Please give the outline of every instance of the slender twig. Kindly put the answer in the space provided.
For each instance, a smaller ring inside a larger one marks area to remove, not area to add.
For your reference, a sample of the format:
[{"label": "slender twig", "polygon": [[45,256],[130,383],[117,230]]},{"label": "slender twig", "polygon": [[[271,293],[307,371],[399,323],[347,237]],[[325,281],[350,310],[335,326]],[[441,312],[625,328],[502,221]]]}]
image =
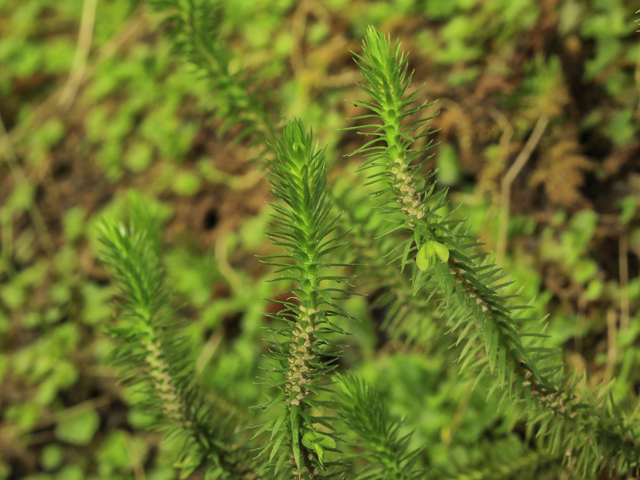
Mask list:
[{"label": "slender twig", "polygon": [[[638,53],[636,62],[636,66],[634,74],[635,84],[636,82],[636,87],[639,93],[640,93],[640,50],[638,50]],[[636,109],[636,120],[640,120],[640,102],[638,102]]]},{"label": "slender twig", "polygon": [[127,442],[128,448],[128,454],[131,461],[133,471],[135,480],[146,480],[146,476],[143,464],[142,463],[142,457],[141,453],[137,447],[136,442],[134,442],[133,438],[129,437]]},{"label": "slender twig", "polygon": [[629,281],[628,260],[628,251],[629,247],[628,242],[628,233],[625,227],[621,233],[619,239],[619,260],[620,282],[620,289],[621,293],[620,298],[620,328],[624,330],[628,329],[629,325],[630,312],[629,295],[628,285]]},{"label": "slender twig", "polygon": [[71,107],[84,76],[86,69],[87,61],[92,41],[96,10],[97,0],[84,0],[81,22],[76,51],[73,62],[70,75],[61,95],[60,96],[58,103],[63,109],[67,110]]},{"label": "slender twig", "polygon": [[1,260],[0,267],[0,273],[5,272],[12,272],[14,269],[11,263],[11,259],[13,256],[13,215],[10,209],[6,207],[2,207],[0,210],[0,227],[1,231],[0,260]]},{"label": "slender twig", "polygon": [[497,265],[504,265],[504,259],[506,248],[510,210],[510,203],[511,185],[519,173],[526,164],[541,138],[548,123],[548,118],[544,116],[539,118],[530,137],[514,163],[507,172],[502,181],[501,192],[501,212],[497,248]]},{"label": "slender twig", "polygon": [[602,384],[605,386],[609,384],[612,379],[617,358],[617,316],[615,310],[611,309],[607,311],[607,351],[606,364]]},{"label": "slender twig", "polygon": [[309,11],[309,6],[305,0],[301,0],[298,4],[295,12],[293,18],[291,29],[294,40],[294,46],[291,57],[291,66],[295,74],[305,69],[304,55],[302,49],[303,40],[306,29],[306,18]]},{"label": "slender twig", "polygon": [[500,153],[503,158],[506,159],[508,155],[509,147],[511,140],[513,136],[514,130],[511,124],[506,116],[501,112],[495,108],[488,109],[489,114],[493,117],[497,124],[502,128],[503,132],[501,136],[499,141]]}]

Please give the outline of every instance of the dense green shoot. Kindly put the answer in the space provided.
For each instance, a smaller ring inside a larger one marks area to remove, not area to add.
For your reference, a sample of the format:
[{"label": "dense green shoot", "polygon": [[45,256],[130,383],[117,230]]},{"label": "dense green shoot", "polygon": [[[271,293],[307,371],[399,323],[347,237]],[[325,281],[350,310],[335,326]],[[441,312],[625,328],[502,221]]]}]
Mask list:
[{"label": "dense green shoot", "polygon": [[[427,286],[438,289],[446,305],[448,322],[453,331],[460,331],[457,342],[466,342],[460,357],[463,369],[469,365],[476,368],[478,380],[485,375],[497,373],[496,388],[501,387],[502,402],[509,404],[524,403],[525,410],[531,414],[533,423],[539,425],[537,435],[546,439],[551,452],[565,451],[568,459],[577,458],[577,467],[584,472],[595,472],[609,463],[625,470],[640,464],[640,457],[635,430],[613,407],[604,415],[599,404],[585,392],[577,396],[578,379],[562,372],[562,365],[556,362],[557,352],[539,343],[546,336],[535,329],[543,319],[523,317],[528,307],[513,304],[514,297],[504,296],[502,292],[509,282],[499,282],[505,275],[487,259],[488,255],[480,250],[481,244],[464,230],[464,223],[438,213],[446,203],[446,189],[438,191],[434,182],[428,183],[434,172],[419,177],[419,170],[424,161],[420,157],[430,146],[412,149],[413,143],[428,134],[428,129],[412,135],[412,131],[423,126],[428,119],[420,119],[402,123],[408,117],[419,113],[425,105],[415,106],[417,91],[405,96],[412,76],[407,77],[408,63],[398,44],[392,47],[391,41],[373,28],[368,29],[363,45],[364,55],[355,57],[366,81],[362,88],[375,102],[357,101],[355,105],[370,109],[373,113],[356,119],[376,119],[382,123],[353,128],[374,127],[374,139],[355,152],[371,157],[362,168],[377,168],[383,172],[372,175],[374,179],[384,179],[384,186],[375,194],[382,198],[381,207],[394,225],[382,234],[401,229],[409,232],[410,236],[399,250],[403,252],[398,258],[401,269],[413,258],[413,296],[418,295]],[[392,214],[403,212],[401,219]],[[482,347],[487,355],[479,355]]]},{"label": "dense green shoot", "polygon": [[360,472],[356,478],[374,480],[403,480],[420,479],[425,477],[426,472],[412,468],[419,450],[409,451],[408,446],[411,439],[410,433],[399,439],[400,421],[392,420],[386,406],[371,386],[354,376],[339,377],[340,383],[336,393],[342,407],[339,412],[349,429],[358,435],[357,446],[364,447],[363,455],[371,462],[368,468]]},{"label": "dense green shoot", "polygon": [[242,125],[242,131],[236,135],[236,141],[248,137],[257,148],[256,159],[269,151],[265,142],[273,141],[276,131],[272,117],[273,113],[267,105],[268,97],[253,79],[248,80],[244,71],[232,72],[230,66],[231,56],[227,46],[220,37],[220,29],[222,22],[222,4],[216,1],[204,0],[150,0],[151,5],[157,10],[168,13],[165,23],[169,25],[174,48],[198,75],[209,82],[218,95],[224,96],[226,100],[223,104],[229,108],[218,108],[217,115],[222,121],[219,131],[220,135],[233,126]]},{"label": "dense green shoot", "polygon": [[153,214],[135,201],[128,224],[108,217],[100,225],[101,256],[120,288],[120,321],[111,333],[123,342],[116,355],[131,381],[145,392],[149,410],[157,414],[157,423],[183,440],[185,454],[180,463],[186,476],[204,464],[210,478],[341,479],[352,473],[357,480],[445,478],[430,469],[422,454],[429,446],[416,449],[379,394],[359,377],[334,375],[343,354],[344,321],[353,319],[340,302],[352,293],[343,269],[358,265],[359,283],[380,290],[371,307],[384,310],[383,328],[407,348],[436,343],[447,332],[445,344],[459,354],[460,371],[473,372],[477,383],[500,395],[498,405],[527,419],[528,435],[537,437],[534,449],[519,440],[504,451],[491,451],[486,462],[467,477],[461,468],[460,478],[484,478],[488,465],[519,457],[495,476],[508,479],[526,470],[554,466],[592,476],[606,468],[628,473],[640,467],[640,439],[635,417],[621,413],[604,387],[597,394],[588,391],[576,376],[565,372],[557,351],[544,345],[545,319],[526,315],[532,310],[519,296],[504,294],[509,284],[465,223],[448,212],[447,190],[436,185],[434,172],[425,169],[432,144],[420,88],[412,90],[407,55],[374,27],[368,27],[361,54],[354,54],[365,81],[361,88],[371,99],[351,102],[371,112],[357,117],[351,130],[375,137],[351,154],[366,157],[359,170],[367,170],[377,204],[360,217],[349,194],[339,195],[330,192],[325,151],[314,143],[312,133],[297,118],[278,131],[256,85],[230,70],[230,57],[219,33],[220,5],[202,0],[154,0],[155,7],[172,12],[168,20],[177,50],[222,95],[228,96],[227,109],[220,111],[225,129],[243,124],[239,138],[249,135],[270,168],[271,191],[275,198],[267,236],[278,253],[260,257],[263,263],[275,267],[273,280],[286,285],[275,303],[279,311],[267,315],[268,365],[261,381],[265,403],[256,410],[263,414],[253,432],[255,459],[247,456],[249,440],[240,436],[241,426],[219,413],[197,386],[184,339],[175,334],[176,326],[160,258],[159,225]]},{"label": "dense green shoot", "polygon": [[296,120],[286,125],[274,148],[277,159],[271,162],[272,192],[283,204],[272,204],[275,212],[268,235],[274,245],[283,248],[286,253],[265,258],[264,262],[278,267],[276,280],[292,281],[293,287],[286,292],[294,302],[286,301],[277,315],[272,316],[275,321],[285,321],[286,327],[274,331],[283,340],[275,341],[272,353],[275,362],[274,370],[282,376],[272,384],[279,388],[281,394],[270,401],[269,406],[277,405],[283,410],[278,418],[262,428],[272,430],[270,460],[276,459],[275,470],[277,474],[282,465],[295,476],[308,479],[325,474],[334,464],[324,459],[325,450],[334,450],[336,432],[328,417],[312,415],[312,408],[321,411],[331,405],[318,399],[320,393],[328,390],[327,376],[335,367],[334,363],[340,351],[329,335],[346,333],[331,319],[336,316],[346,315],[334,301],[333,295],[337,293],[346,294],[346,290],[322,285],[326,282],[343,281],[342,277],[322,274],[329,266],[325,260],[328,254],[341,246],[338,236],[331,236],[338,222],[329,216],[330,206],[326,184],[327,174],[324,152],[314,145],[311,132],[306,132],[301,121]]},{"label": "dense green shoot", "polygon": [[117,305],[120,312],[118,323],[108,330],[119,342],[115,354],[115,363],[122,368],[122,378],[141,392],[146,412],[156,416],[156,423],[159,427],[180,438],[183,444],[183,457],[178,464],[186,476],[204,463],[213,471],[218,471],[226,478],[235,478],[249,470],[242,450],[234,450],[229,420],[215,411],[215,406],[208,404],[194,381],[194,375],[184,338],[176,334],[175,312],[171,309],[169,292],[165,285],[165,275],[160,258],[160,221],[148,208],[143,199],[132,196],[129,223],[105,217],[99,225],[100,234],[99,239],[103,246],[100,258],[114,277],[120,292]]}]

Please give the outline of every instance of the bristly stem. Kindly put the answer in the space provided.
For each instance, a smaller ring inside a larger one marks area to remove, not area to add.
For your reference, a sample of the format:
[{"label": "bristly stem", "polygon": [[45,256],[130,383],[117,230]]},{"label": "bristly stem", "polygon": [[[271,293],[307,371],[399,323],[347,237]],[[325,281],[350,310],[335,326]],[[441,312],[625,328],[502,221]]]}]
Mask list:
[{"label": "bristly stem", "polygon": [[[345,332],[331,321],[331,316],[346,315],[334,302],[332,292],[348,293],[344,289],[322,287],[323,281],[345,280],[340,276],[322,275],[322,270],[329,267],[322,258],[340,246],[337,242],[340,236],[331,236],[337,225],[337,219],[330,220],[330,205],[327,188],[327,173],[324,150],[318,150],[313,144],[311,132],[306,132],[301,120],[295,120],[285,125],[281,136],[273,147],[277,158],[270,162],[272,192],[283,204],[272,204],[275,212],[268,235],[273,244],[283,248],[287,254],[262,257],[272,259],[286,259],[286,262],[264,261],[279,268],[274,273],[281,274],[276,280],[289,280],[294,285],[287,293],[292,296],[275,318],[288,324],[276,332],[285,339],[276,344],[279,348],[271,353],[283,378],[274,384],[282,391],[281,396],[268,405],[282,403],[284,410],[278,419],[265,425],[261,430],[272,430],[271,459],[275,458],[282,444],[289,444],[289,452],[280,453],[276,468],[276,472],[287,458],[293,475],[299,478],[312,479],[332,464],[324,459],[325,450],[333,451],[335,431],[328,418],[310,415],[311,409],[318,409],[328,404],[317,399],[317,394],[327,389],[328,374],[335,368],[334,361],[341,352],[326,335]],[[316,425],[325,426],[321,432]]]},{"label": "bristly stem", "polygon": [[[374,139],[355,152],[371,158],[360,168],[378,167],[382,172],[371,176],[385,179],[385,186],[376,193],[382,199],[381,212],[397,214],[389,218],[393,224],[385,233],[403,229],[412,234],[398,250],[405,252],[398,257],[404,267],[413,251],[413,295],[418,294],[429,278],[434,278],[446,304],[453,301],[459,305],[458,314],[447,320],[453,329],[462,331],[458,340],[467,342],[460,356],[463,370],[469,363],[478,368],[477,380],[496,371],[499,377],[491,389],[502,387],[502,401],[525,403],[527,411],[539,425],[539,436],[548,438],[550,450],[566,449],[567,457],[576,458],[584,472],[600,470],[608,461],[617,462],[624,468],[640,463],[640,447],[632,426],[612,406],[610,415],[604,416],[595,402],[584,393],[581,402],[574,394],[579,380],[563,373],[562,364],[557,362],[558,351],[539,344],[546,335],[529,331],[545,318],[523,318],[520,313],[531,307],[512,305],[513,296],[504,296],[504,289],[512,282],[500,283],[505,274],[489,262],[478,241],[463,230],[464,222],[438,213],[447,203],[446,190],[436,191],[434,182],[427,183],[433,172],[420,179],[415,175],[422,164],[413,164],[431,145],[412,151],[411,144],[429,133],[428,128],[416,134],[410,133],[423,126],[428,119],[411,120],[407,118],[425,108],[425,104],[413,106],[417,99],[417,90],[403,98],[412,76],[407,77],[408,63],[397,42],[393,48],[389,39],[370,26],[363,42],[364,55],[355,57],[367,84],[360,86],[375,102],[351,102],[374,112],[356,119],[377,119],[383,123],[354,127],[353,129],[372,127]],[[478,355],[483,345],[487,356]],[[590,449],[596,452],[593,459],[589,454]]]},{"label": "bristly stem", "polygon": [[103,247],[100,258],[114,277],[120,292],[118,305],[122,310],[117,326],[110,328],[110,333],[121,342],[115,353],[115,362],[123,367],[123,376],[143,392],[143,405],[147,411],[155,416],[157,425],[169,430],[184,441],[181,464],[185,476],[206,461],[211,461],[213,467],[225,472],[232,478],[238,478],[255,469],[244,457],[244,448],[232,449],[233,439],[229,429],[220,427],[224,422],[194,382],[192,366],[187,363],[188,356],[183,338],[176,334],[176,325],[169,302],[170,294],[165,285],[165,274],[159,254],[159,220],[141,197],[130,196],[130,220],[128,224],[114,218],[103,218],[99,226],[100,234],[99,239]]},{"label": "bristly stem", "polygon": [[258,157],[267,150],[266,142],[271,142],[275,137],[277,129],[273,118],[273,111],[267,107],[268,95],[260,89],[255,79],[249,80],[243,77],[244,72],[231,73],[230,65],[231,55],[227,46],[219,34],[224,20],[222,2],[206,0],[150,0],[151,4],[156,10],[170,12],[165,22],[170,24],[170,34],[173,38],[174,47],[198,74],[207,79],[225,100],[218,108],[218,116],[223,123],[218,128],[220,134],[238,123],[244,127],[236,137],[236,141],[248,136],[252,138],[252,146],[259,146]]},{"label": "bristly stem", "polygon": [[358,474],[357,479],[378,480],[416,480],[425,478],[426,472],[422,470],[417,470],[412,467],[420,450],[410,450],[409,445],[412,434],[400,437],[399,432],[401,425],[400,421],[392,418],[385,404],[372,387],[361,379],[351,375],[345,377],[338,375],[339,385],[335,392],[343,408],[338,412],[349,428],[358,435],[358,446],[365,449],[361,454],[370,461],[370,465]]}]

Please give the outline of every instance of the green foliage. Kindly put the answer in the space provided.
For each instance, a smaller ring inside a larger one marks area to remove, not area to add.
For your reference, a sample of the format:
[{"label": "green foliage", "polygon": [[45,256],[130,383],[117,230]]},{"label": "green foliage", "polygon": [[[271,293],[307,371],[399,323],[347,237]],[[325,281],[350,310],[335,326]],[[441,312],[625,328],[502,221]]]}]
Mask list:
[{"label": "green foliage", "polygon": [[86,445],[91,441],[99,426],[100,421],[99,416],[95,410],[89,410],[58,423],[56,426],[55,434],[58,439],[64,442],[76,445]]},{"label": "green foliage", "polygon": [[[501,403],[525,402],[525,411],[530,414],[530,429],[536,423],[540,425],[538,436],[546,438],[551,452],[568,451],[567,456],[576,456],[578,469],[595,473],[599,468],[590,456],[590,445],[599,445],[602,456],[629,469],[640,460],[638,450],[618,450],[634,430],[612,403],[606,412],[607,420],[593,398],[582,394],[582,401],[576,401],[577,378],[562,373],[562,366],[555,361],[558,352],[542,345],[538,339],[546,337],[525,325],[538,325],[542,319],[520,315],[528,307],[513,304],[514,296],[503,296],[502,291],[509,283],[498,283],[504,276],[494,265],[486,261],[487,253],[476,253],[481,244],[462,230],[464,224],[438,212],[445,204],[446,189],[436,193],[435,184],[428,185],[415,175],[421,165],[412,165],[413,161],[429,148],[429,144],[419,149],[411,149],[413,143],[424,137],[428,131],[410,134],[425,123],[425,119],[410,121],[403,124],[402,120],[420,111],[424,106],[413,107],[417,93],[405,97],[411,78],[406,76],[408,66],[405,56],[399,53],[399,43],[392,47],[390,41],[371,27],[364,40],[364,55],[356,57],[366,82],[361,88],[373,98],[374,102],[357,101],[353,104],[370,109],[374,114],[361,116],[356,119],[378,119],[382,125],[366,125],[360,128],[375,127],[371,135],[377,137],[356,151],[371,158],[362,165],[364,169],[377,168],[377,172],[369,177],[376,181],[384,178],[384,187],[375,194],[381,198],[380,210],[388,214],[393,225],[380,234],[388,234],[401,228],[413,233],[405,243],[405,253],[418,249],[413,279],[413,296],[426,285],[438,288],[444,297],[449,325],[460,332],[457,343],[466,342],[460,357],[463,371],[469,364],[478,369],[476,382],[485,375],[497,372],[498,378],[491,391],[500,387]],[[580,439],[576,432],[576,424],[592,426],[584,431],[589,439]],[[438,257],[425,281],[422,267],[428,267],[429,260]],[[396,258],[405,266],[407,253]],[[483,346],[487,356],[476,356]],[[601,437],[587,433],[596,430]],[[398,218],[398,212],[404,213],[404,218]]]},{"label": "green foliage", "polygon": [[[638,468],[636,405],[639,279],[634,277],[640,242],[634,169],[637,43],[629,0],[560,1],[553,13],[533,0],[348,2],[158,0],[159,15],[126,0],[99,3],[87,66],[71,110],[51,108],[69,76],[83,2],[0,1],[0,112],[8,137],[0,130],[0,199],[0,378],[2,382],[0,478],[60,479],[175,479],[177,475],[210,478],[576,478],[613,468],[619,478]],[[579,205],[563,205],[567,213],[549,221],[544,193],[535,217],[521,205],[520,187],[551,164],[541,183],[572,177],[563,155],[550,154],[549,145],[568,138],[595,168],[582,172]],[[511,283],[494,280],[502,275],[480,249],[479,237],[491,245],[498,225],[499,183],[536,119],[547,115],[551,134],[543,138],[514,185],[504,268],[514,275]],[[410,87],[410,66],[433,87],[448,85],[440,149],[432,173],[424,94]],[[353,132],[332,132],[345,124],[345,96],[374,111],[350,123],[377,137],[361,150],[373,177],[366,186],[347,161],[337,156],[357,144]],[[110,285],[87,251],[95,248],[94,220],[110,197],[114,208],[101,223],[107,261],[117,280]],[[235,163],[247,146],[246,158],[271,160],[276,216],[259,195],[262,172]],[[370,98],[354,93],[347,52],[353,39],[366,34],[367,47],[359,56]],[[118,210],[119,191],[132,186],[176,204],[174,209],[147,215],[141,207],[155,203],[148,196]],[[162,15],[176,50],[199,78],[173,65],[168,41],[147,30]],[[116,354],[131,389],[117,389],[104,359]],[[401,36],[413,63],[372,28]],[[202,215],[214,204],[220,225],[201,230]],[[275,276],[251,259],[274,253]],[[322,326],[300,340],[305,314]],[[160,245],[161,218],[169,220],[167,252]],[[477,173],[482,198],[470,193],[469,178]],[[138,430],[159,428],[167,434],[162,442]],[[302,124],[308,125],[327,147],[319,150]],[[280,116],[302,118],[281,129]],[[488,165],[476,160],[479,147],[485,149]],[[265,245],[263,231],[269,228],[275,245]],[[113,340],[96,333],[110,324]],[[614,191],[612,210],[600,208]],[[564,348],[565,371],[557,352],[550,347]],[[114,292],[120,296],[114,310],[108,303]],[[218,122],[202,122],[214,109]],[[356,374],[335,378],[333,371],[350,371]],[[370,296],[345,299],[352,290]],[[592,379],[568,374],[588,370]],[[272,334],[262,343],[265,324]]]},{"label": "green foliage", "polygon": [[[221,3],[203,0],[152,0],[151,4],[157,9],[171,12],[166,21],[171,24],[171,33],[174,47],[183,57],[197,74],[206,78],[219,93],[226,98],[226,103],[218,107],[217,114],[222,121],[221,134],[233,125],[240,123],[244,125],[243,131],[236,137],[239,140],[255,132],[254,138],[265,139],[274,139],[274,131],[267,106],[267,97],[260,94],[260,85],[249,85],[240,72],[233,72],[230,65],[230,56],[225,44],[220,38],[222,11]],[[265,143],[260,142],[261,153]]]},{"label": "green foliage", "polygon": [[129,224],[106,217],[100,224],[100,241],[103,245],[101,258],[116,279],[121,293],[118,305],[122,312],[122,321],[109,332],[123,343],[115,352],[115,364],[122,365],[124,378],[130,380],[141,389],[144,407],[157,416],[156,422],[183,439],[183,455],[177,465],[181,466],[186,477],[206,459],[229,475],[241,473],[247,467],[241,463],[236,451],[231,449],[230,433],[225,418],[212,423],[215,413],[212,405],[208,404],[194,381],[185,340],[174,333],[176,326],[169,307],[169,294],[165,286],[165,275],[159,259],[159,222],[157,214],[140,198],[132,197]]},{"label": "green foliage", "polygon": [[63,449],[56,445],[49,445],[43,450],[40,462],[45,470],[54,470],[62,464],[64,455]]},{"label": "green foliage", "polygon": [[448,262],[449,256],[449,251],[445,245],[434,241],[429,240],[421,247],[416,256],[416,264],[420,270],[425,271],[430,267],[432,261],[439,261],[444,263]]},{"label": "green foliage", "polygon": [[[285,339],[281,341],[274,340],[273,370],[280,374],[280,378],[271,384],[280,390],[280,394],[266,403],[269,407],[277,405],[283,410],[276,420],[264,425],[260,431],[268,429],[272,432],[271,440],[262,452],[271,451],[269,461],[275,461],[276,474],[284,465],[286,474],[308,479],[339,466],[324,459],[325,450],[334,450],[335,442],[332,438],[336,432],[328,417],[311,415],[311,409],[323,409],[331,405],[316,397],[327,390],[326,376],[334,369],[339,350],[327,348],[335,345],[329,335],[344,333],[343,329],[331,319],[335,316],[349,316],[334,302],[334,295],[348,293],[345,289],[322,286],[324,282],[343,281],[343,277],[320,274],[329,266],[324,259],[333,251],[342,246],[337,242],[340,237],[331,237],[338,221],[329,217],[330,205],[326,188],[327,174],[324,152],[314,145],[311,132],[307,133],[301,121],[296,120],[286,125],[274,148],[277,160],[272,161],[272,191],[285,205],[272,204],[275,212],[268,235],[273,244],[284,249],[287,254],[267,256],[265,263],[276,266],[277,279],[293,282],[292,288],[286,292],[296,302],[281,302],[283,307],[273,320],[284,320],[288,326],[273,331]],[[321,433],[316,425],[324,427],[327,431]],[[287,446],[286,450],[279,452],[280,446]]]},{"label": "green foliage", "polygon": [[[369,158],[360,169],[374,169],[370,184],[383,179],[384,187],[376,192],[379,211],[388,216],[390,224],[374,235],[362,229],[363,237],[379,238],[401,231],[409,232],[388,266],[402,270],[415,254],[415,265],[409,284],[401,276],[394,285],[396,293],[384,301],[393,306],[422,295],[427,287],[438,289],[442,298],[441,308],[457,337],[455,345],[463,345],[459,360],[463,369],[477,369],[475,385],[488,374],[498,373],[489,392],[500,391],[500,403],[519,405],[522,414],[529,414],[529,428],[536,427],[550,453],[577,457],[577,469],[596,473],[599,464],[589,458],[590,445],[599,445],[603,456],[629,468],[637,461],[634,450],[618,450],[622,439],[632,431],[612,405],[607,418],[596,412],[594,401],[586,391],[576,400],[577,379],[562,374],[562,367],[555,362],[556,352],[537,341],[545,335],[524,326],[540,324],[540,318],[519,315],[528,308],[514,303],[515,296],[502,293],[510,283],[498,283],[504,275],[486,260],[486,254],[476,252],[480,245],[448,211],[445,190],[437,190],[432,173],[418,177],[431,142],[412,148],[430,133],[424,126],[430,118],[410,119],[428,105],[414,106],[420,90],[407,94],[411,80],[405,55],[375,29],[369,28],[365,37],[363,56],[355,55],[367,83],[360,87],[374,100],[352,102],[373,112],[355,119],[381,122],[353,128],[372,128],[374,138],[355,152]],[[273,145],[275,160],[268,161],[272,168],[272,193],[283,203],[271,205],[275,212],[268,235],[273,244],[284,249],[286,254],[263,256],[265,263],[276,267],[277,278],[290,284],[277,314],[268,316],[284,327],[269,328],[276,336],[270,351],[273,367],[265,380],[267,400],[262,409],[279,408],[279,413],[260,427],[254,438],[269,430],[271,439],[260,449],[276,475],[310,479],[320,475],[337,475],[345,465],[326,456],[326,451],[337,453],[338,432],[331,418],[321,413],[334,405],[321,397],[330,390],[327,380],[341,351],[331,337],[346,332],[330,317],[349,315],[335,303],[334,294],[347,294],[346,289],[321,287],[321,282],[344,282],[344,277],[319,274],[330,265],[322,259],[341,246],[337,241],[344,235],[332,236],[341,218],[331,215],[324,150],[318,150],[300,120],[288,123]],[[407,471],[418,452],[406,450],[410,437],[397,438],[399,423],[388,420],[388,413],[374,391],[350,376],[335,399],[343,420],[357,435],[372,465],[361,473],[361,478],[417,478],[424,474]],[[213,25],[202,24],[194,3],[187,20],[173,17],[183,24],[177,31],[187,36],[177,43],[191,62],[215,78],[224,78],[228,69],[223,48],[216,48],[217,37],[209,37],[208,58],[194,41],[202,28],[214,31]],[[168,418],[187,432],[203,420],[196,414],[188,416],[187,400],[182,401],[182,415]],[[102,241],[115,252],[126,237],[113,235],[126,229],[104,223]],[[146,272],[159,286],[161,275],[156,262],[128,270]],[[589,242],[589,227],[576,216],[576,242]],[[159,307],[147,305],[145,325],[168,301],[158,292]],[[130,223],[131,237],[153,243],[152,239],[133,230],[136,223]],[[143,289],[125,283],[126,275],[119,278],[126,290]],[[192,458],[185,466],[194,468],[201,461]],[[122,261],[113,255],[107,259],[113,266]],[[216,451],[215,458],[225,458],[230,452]],[[589,426],[579,438],[577,425]],[[138,245],[134,257],[144,258]],[[205,445],[216,445],[208,437]],[[278,395],[268,394],[275,388]]]},{"label": "green foliage", "polygon": [[402,480],[424,478],[425,472],[412,469],[418,450],[408,451],[407,447],[411,439],[410,434],[400,438],[398,434],[401,422],[391,419],[386,407],[371,386],[354,376],[338,377],[339,386],[336,393],[342,406],[339,412],[349,429],[357,433],[359,440],[357,445],[365,448],[362,454],[372,462],[368,468],[360,472],[356,478]]}]

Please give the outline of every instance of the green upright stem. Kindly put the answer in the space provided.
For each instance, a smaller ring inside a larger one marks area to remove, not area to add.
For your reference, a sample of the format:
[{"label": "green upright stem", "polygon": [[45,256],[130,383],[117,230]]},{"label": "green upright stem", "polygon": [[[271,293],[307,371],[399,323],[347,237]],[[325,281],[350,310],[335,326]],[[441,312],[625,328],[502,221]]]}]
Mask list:
[{"label": "green upright stem", "polygon": [[[591,399],[584,398],[580,402],[574,394],[578,381],[562,373],[562,365],[554,361],[558,352],[530,341],[525,346],[524,337],[546,337],[542,334],[528,332],[524,322],[540,322],[540,318],[522,318],[517,312],[529,307],[511,305],[502,292],[510,282],[498,284],[503,275],[497,267],[484,261],[487,255],[477,250],[481,245],[474,238],[460,232],[463,222],[443,217],[436,212],[445,205],[446,190],[434,194],[434,185],[425,185],[423,179],[418,182],[412,177],[412,162],[427,149],[410,150],[411,143],[427,134],[427,130],[414,136],[408,134],[425,124],[425,119],[402,123],[425,106],[409,107],[418,100],[416,91],[403,98],[410,82],[405,80],[407,68],[406,58],[399,54],[399,43],[392,47],[389,39],[370,27],[365,38],[363,56],[355,56],[367,83],[363,88],[376,102],[353,102],[375,112],[358,118],[379,118],[383,125],[365,125],[377,129],[371,134],[378,137],[356,151],[374,157],[362,167],[387,165],[388,187],[378,193],[391,192],[406,217],[394,229],[404,228],[414,233],[407,243],[407,253],[412,242],[425,249],[418,252],[414,280],[414,296],[423,285],[422,271],[429,270],[428,274],[436,278],[447,302],[453,299],[460,307],[460,315],[452,320],[454,330],[464,326],[460,340],[467,340],[461,356],[463,369],[470,362],[481,368],[478,378],[497,370],[499,380],[493,387],[507,386],[503,396],[513,402],[524,400],[528,411],[538,414],[533,420],[540,424],[539,434],[548,436],[552,452],[564,447],[568,457],[578,454],[578,461],[584,470],[596,471],[612,458],[627,468],[640,463],[640,449],[636,433],[613,408],[611,414],[604,415]],[[475,341],[483,338],[487,357],[477,356],[482,344]],[[476,322],[476,330],[468,323],[467,312],[471,312]],[[589,444],[576,433],[581,429],[587,434]],[[593,461],[589,461],[590,446],[594,452]],[[389,207],[387,211],[398,211]]]},{"label": "green upright stem", "polygon": [[[322,262],[323,257],[339,245],[333,245],[337,238],[325,239],[336,227],[336,220],[329,217],[330,207],[326,185],[327,179],[324,151],[319,151],[312,143],[311,133],[307,133],[300,121],[296,120],[285,126],[274,147],[276,159],[272,161],[272,191],[283,203],[272,205],[276,213],[269,236],[274,244],[283,248],[287,254],[270,257],[287,258],[287,263],[269,263],[281,267],[276,273],[287,272],[282,278],[293,282],[293,287],[288,293],[295,299],[277,316],[289,325],[279,332],[287,339],[281,343],[281,351],[274,354],[284,374],[284,381],[277,386],[282,389],[285,413],[274,425],[273,438],[279,439],[276,434],[283,424],[289,425],[288,438],[290,442],[289,462],[293,475],[300,478],[313,479],[328,465],[324,458],[325,448],[333,442],[325,437],[333,432],[316,432],[316,424],[331,426],[324,417],[312,417],[311,410],[323,405],[314,395],[327,388],[326,379],[334,367],[330,362],[320,362],[327,342],[325,334],[343,331],[328,319],[342,310],[333,303],[330,291],[322,288],[322,282],[336,277],[323,276],[320,272],[329,266]],[[278,446],[283,440],[274,440]]]}]

